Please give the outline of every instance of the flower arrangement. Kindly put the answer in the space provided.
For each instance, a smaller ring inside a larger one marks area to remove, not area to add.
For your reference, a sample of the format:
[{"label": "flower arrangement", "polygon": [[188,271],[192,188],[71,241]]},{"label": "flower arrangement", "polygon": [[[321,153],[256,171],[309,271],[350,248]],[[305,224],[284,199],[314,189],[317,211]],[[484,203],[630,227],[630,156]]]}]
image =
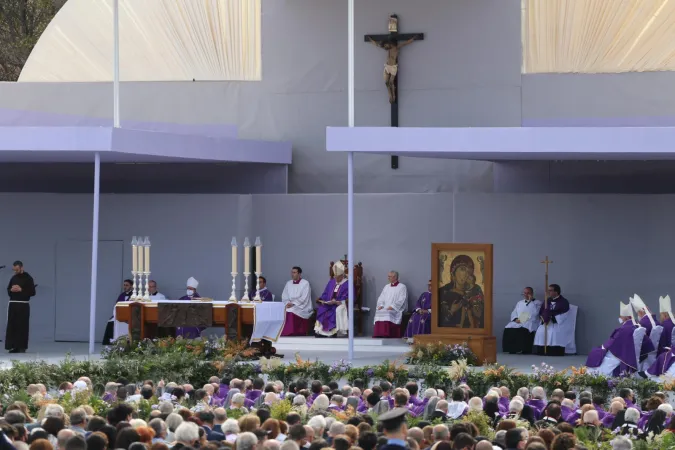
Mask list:
[{"label": "flower arrangement", "polygon": [[414,344],[406,355],[406,362],[409,364],[433,364],[445,366],[449,366],[454,361],[462,359],[466,361],[468,365],[477,365],[479,362],[477,357],[471,350],[466,342],[462,344],[446,344],[440,342],[424,344],[420,343]]},{"label": "flower arrangement", "polygon": [[189,339],[169,337],[164,338],[146,339],[132,343],[127,336],[122,336],[112,343],[109,347],[104,349],[101,354],[103,359],[110,359],[133,356],[150,356],[171,354],[192,355],[205,360],[212,360],[222,358],[228,358],[251,359],[259,355],[257,350],[248,346],[248,341],[241,341],[227,340],[223,337],[217,338],[207,338]]},{"label": "flower arrangement", "polygon": [[329,374],[333,376],[340,377],[345,375],[352,368],[352,364],[348,362],[343,359],[332,363],[328,370]]}]

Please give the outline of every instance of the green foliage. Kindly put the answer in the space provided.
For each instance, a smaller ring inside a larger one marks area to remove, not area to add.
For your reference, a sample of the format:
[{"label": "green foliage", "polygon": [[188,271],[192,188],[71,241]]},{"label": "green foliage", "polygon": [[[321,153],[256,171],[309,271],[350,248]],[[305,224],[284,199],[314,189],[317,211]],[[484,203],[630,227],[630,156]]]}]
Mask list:
[{"label": "green foliage", "polygon": [[113,342],[111,346],[103,350],[102,355],[103,359],[111,359],[130,356],[139,357],[172,355],[177,354],[181,356],[188,355],[196,356],[203,360],[216,360],[224,358],[236,358],[243,360],[257,358],[258,351],[248,346],[248,341],[239,341],[227,340],[223,337],[217,338],[205,338],[189,339],[169,337],[165,338],[145,339],[132,343],[126,335]]},{"label": "green foliage", "polygon": [[272,405],[270,409],[270,417],[278,420],[285,421],[287,416],[292,410],[292,405],[290,401],[284,400]]},{"label": "green foliage", "polygon": [[27,59],[42,33],[64,2],[64,0],[0,0],[0,81],[16,81]]},{"label": "green foliage", "polygon": [[406,355],[406,362],[409,364],[422,365],[432,365],[449,366],[453,361],[464,360],[470,365],[477,365],[479,362],[477,357],[470,349],[467,343],[447,345],[441,342],[436,343],[426,343],[428,344],[418,343],[412,345],[409,351]]}]

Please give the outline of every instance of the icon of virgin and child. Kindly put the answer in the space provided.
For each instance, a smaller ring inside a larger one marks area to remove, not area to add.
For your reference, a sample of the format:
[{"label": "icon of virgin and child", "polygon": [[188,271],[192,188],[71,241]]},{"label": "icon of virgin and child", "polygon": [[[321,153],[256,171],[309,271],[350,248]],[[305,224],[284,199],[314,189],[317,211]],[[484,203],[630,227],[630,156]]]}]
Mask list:
[{"label": "icon of virgin and child", "polygon": [[[476,277],[474,273],[475,267],[473,258],[463,253],[454,257],[451,262],[449,271],[450,281],[439,288],[439,327],[478,328],[484,328],[484,295],[481,286],[476,283]],[[441,273],[445,270],[447,255],[440,255]],[[479,256],[478,261],[482,269],[483,258]]]}]

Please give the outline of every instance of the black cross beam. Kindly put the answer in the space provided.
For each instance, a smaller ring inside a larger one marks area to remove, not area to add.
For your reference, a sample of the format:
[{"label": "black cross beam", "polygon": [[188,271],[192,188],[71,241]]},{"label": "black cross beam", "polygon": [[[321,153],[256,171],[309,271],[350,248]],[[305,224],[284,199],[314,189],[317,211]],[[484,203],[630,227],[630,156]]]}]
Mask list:
[{"label": "black cross beam", "polygon": [[[395,14],[389,16],[389,33],[376,35],[364,35],[364,42],[374,42],[379,44],[383,44],[389,42],[395,42],[399,43],[414,40],[424,40],[424,33],[414,33],[402,34],[398,32],[399,17]],[[399,95],[398,85],[399,83],[400,71],[398,71],[394,79],[395,101],[390,103],[390,127],[399,127],[398,101]],[[399,165],[398,156],[391,155],[391,169],[398,169]],[[400,56],[400,48],[399,50],[399,58]],[[397,65],[398,67],[398,58]]]}]

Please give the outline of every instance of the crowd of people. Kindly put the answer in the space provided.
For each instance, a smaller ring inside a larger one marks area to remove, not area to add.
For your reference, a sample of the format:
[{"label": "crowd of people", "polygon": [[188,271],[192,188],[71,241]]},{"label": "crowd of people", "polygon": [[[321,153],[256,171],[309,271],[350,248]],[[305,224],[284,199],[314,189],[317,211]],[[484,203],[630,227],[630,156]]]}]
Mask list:
[{"label": "crowd of people", "polygon": [[[29,404],[16,400],[5,406],[0,427],[0,450],[226,450],[401,450],[487,450],[500,449],[555,450],[582,449],[589,444],[609,443],[616,450],[630,450],[636,440],[650,440],[659,435],[675,432],[675,421],[671,421],[673,410],[664,393],[657,393],[637,406],[632,390],[623,388],[614,399],[594,397],[588,392],[573,393],[556,390],[547,395],[542,387],[520,388],[514,396],[505,386],[491,388],[484,397],[475,396],[467,383],[454,387],[448,399],[442,388],[428,388],[421,391],[415,382],[396,389],[386,381],[367,387],[360,379],[340,388],[336,380],[324,385],[318,381],[299,380],[286,387],[280,382],[266,382],[261,378],[250,380],[213,378],[201,388],[162,381],[132,384],[123,379],[107,383],[101,400],[106,412],[98,415],[88,401],[66,413],[58,398],[91,398],[92,383],[84,376],[73,383],[65,382],[56,390],[50,393],[44,385],[28,385]],[[151,410],[141,418],[139,403],[152,404]]]}]

